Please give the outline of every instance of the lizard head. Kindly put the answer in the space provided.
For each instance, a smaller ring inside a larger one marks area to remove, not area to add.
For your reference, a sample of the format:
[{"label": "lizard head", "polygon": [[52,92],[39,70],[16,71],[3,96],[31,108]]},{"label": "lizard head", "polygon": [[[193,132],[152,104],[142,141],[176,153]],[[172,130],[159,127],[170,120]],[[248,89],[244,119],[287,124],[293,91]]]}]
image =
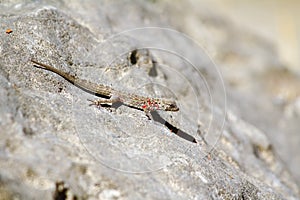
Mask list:
[{"label": "lizard head", "polygon": [[[154,98],[144,98],[143,101],[138,102],[142,104],[139,105],[139,107],[145,111],[152,111],[159,110],[170,111],[175,112],[179,110],[179,108],[176,103],[175,101],[166,99]],[[142,97],[138,97],[141,99],[142,99]],[[137,98],[136,96],[134,100]]]},{"label": "lizard head", "polygon": [[160,105],[162,110],[175,112],[179,110],[179,108],[176,103],[175,101],[171,100],[162,100],[161,105]]}]

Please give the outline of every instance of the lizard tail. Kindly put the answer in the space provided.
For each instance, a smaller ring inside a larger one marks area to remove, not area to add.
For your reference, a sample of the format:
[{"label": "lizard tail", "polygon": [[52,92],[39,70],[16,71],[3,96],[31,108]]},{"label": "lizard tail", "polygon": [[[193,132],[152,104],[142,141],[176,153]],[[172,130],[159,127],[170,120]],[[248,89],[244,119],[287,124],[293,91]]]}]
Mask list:
[{"label": "lizard tail", "polygon": [[90,93],[96,94],[102,96],[110,97],[112,93],[112,89],[109,87],[101,84],[97,84],[90,82],[86,80],[79,79],[76,77],[58,69],[53,67],[52,66],[41,63],[33,59],[30,61],[37,65],[34,66],[37,67],[47,70],[48,70],[55,73],[59,75],[74,85],[75,85]]},{"label": "lizard tail", "polygon": [[73,76],[64,72],[53,67],[39,62],[33,59],[31,59],[31,63],[32,62],[35,64],[40,65],[35,67],[37,67],[45,69],[53,72],[61,76],[73,84],[75,84],[76,79],[75,76]]}]

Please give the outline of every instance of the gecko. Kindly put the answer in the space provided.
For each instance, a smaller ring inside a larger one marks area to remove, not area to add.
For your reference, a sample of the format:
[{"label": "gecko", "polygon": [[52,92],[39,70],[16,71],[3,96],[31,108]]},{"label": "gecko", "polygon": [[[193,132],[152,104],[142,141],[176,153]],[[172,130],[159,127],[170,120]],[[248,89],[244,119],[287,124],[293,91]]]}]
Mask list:
[{"label": "gecko", "polygon": [[144,111],[149,118],[150,112],[158,110],[170,111],[174,112],[179,111],[179,108],[174,100],[172,100],[161,98],[157,98],[147,97],[139,95],[123,92],[115,89],[109,86],[102,84],[98,84],[79,78],[49,65],[41,63],[31,58],[31,62],[35,64],[34,66],[40,68],[50,71],[57,74],[62,77],[69,82],[78,87],[88,92],[98,96],[104,97],[107,99],[88,100],[92,103],[89,105],[94,105],[101,108],[101,105],[106,104],[121,103],[129,107],[132,107]]}]

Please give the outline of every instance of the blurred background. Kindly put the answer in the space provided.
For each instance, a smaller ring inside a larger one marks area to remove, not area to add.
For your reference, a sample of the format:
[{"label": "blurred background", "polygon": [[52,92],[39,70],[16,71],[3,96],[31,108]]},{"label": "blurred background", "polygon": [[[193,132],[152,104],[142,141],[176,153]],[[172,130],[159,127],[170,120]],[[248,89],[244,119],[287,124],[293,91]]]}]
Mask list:
[{"label": "blurred background", "polygon": [[228,92],[229,99],[228,103],[230,108],[236,111],[240,116],[261,129],[266,133],[274,145],[274,149],[290,170],[299,184],[300,180],[300,88],[300,61],[299,57],[300,53],[300,1],[294,0],[265,0],[261,1],[255,0],[250,1],[242,0],[214,0],[206,3],[211,8],[218,11],[220,14],[228,17],[234,26],[245,30],[234,36],[236,40],[227,36],[224,37],[232,44],[225,43],[225,39],[221,39],[222,45],[216,45],[226,49],[215,49],[211,50],[215,60],[220,66],[227,83]]},{"label": "blurred background", "polygon": [[300,6],[300,1],[294,0],[267,0],[261,1],[255,0],[251,1],[241,0],[243,1],[235,0],[212,0],[216,5],[233,20],[237,22],[245,25],[254,30],[258,34],[271,40],[276,46],[276,50],[278,51],[279,59],[288,68],[296,73],[300,74],[300,58],[299,60],[300,51],[299,47],[300,43],[299,39],[300,31],[300,19],[299,21],[300,13],[299,14]]}]

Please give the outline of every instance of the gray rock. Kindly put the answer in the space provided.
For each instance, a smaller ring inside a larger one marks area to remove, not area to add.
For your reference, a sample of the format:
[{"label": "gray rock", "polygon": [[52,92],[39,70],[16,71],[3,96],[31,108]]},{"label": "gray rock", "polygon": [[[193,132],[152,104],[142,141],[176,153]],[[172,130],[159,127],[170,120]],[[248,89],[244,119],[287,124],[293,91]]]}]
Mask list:
[{"label": "gray rock", "polygon": [[[119,31],[133,27],[150,25],[165,26],[172,22],[166,14],[161,17],[163,5],[153,1],[135,1],[136,4],[120,2],[92,1],[53,2],[49,1],[23,3],[26,1],[3,2],[1,6],[0,63],[0,92],[1,96],[0,109],[0,195],[2,199],[177,199],[299,199],[299,190],[291,175],[273,150],[276,149],[261,130],[243,120],[231,110],[226,110],[222,83],[213,63],[208,56],[188,39],[178,33],[163,29],[153,29],[131,30],[122,34],[113,34]],[[159,111],[159,115],[170,124],[195,138],[198,143],[193,143],[171,132],[166,125],[148,119],[143,111],[121,105],[118,109],[90,107],[87,100],[96,98],[52,73],[32,66],[31,57],[87,80],[106,84],[123,91],[144,95],[176,98],[180,106],[180,111],[175,113]],[[130,63],[130,51],[143,47],[148,47],[150,54],[143,54],[139,64]],[[12,33],[4,33],[8,29],[12,29]],[[196,66],[191,66],[187,61],[192,62]],[[224,26],[225,20],[218,22]],[[148,73],[155,68],[156,73]],[[225,116],[228,120],[224,125]]]}]

